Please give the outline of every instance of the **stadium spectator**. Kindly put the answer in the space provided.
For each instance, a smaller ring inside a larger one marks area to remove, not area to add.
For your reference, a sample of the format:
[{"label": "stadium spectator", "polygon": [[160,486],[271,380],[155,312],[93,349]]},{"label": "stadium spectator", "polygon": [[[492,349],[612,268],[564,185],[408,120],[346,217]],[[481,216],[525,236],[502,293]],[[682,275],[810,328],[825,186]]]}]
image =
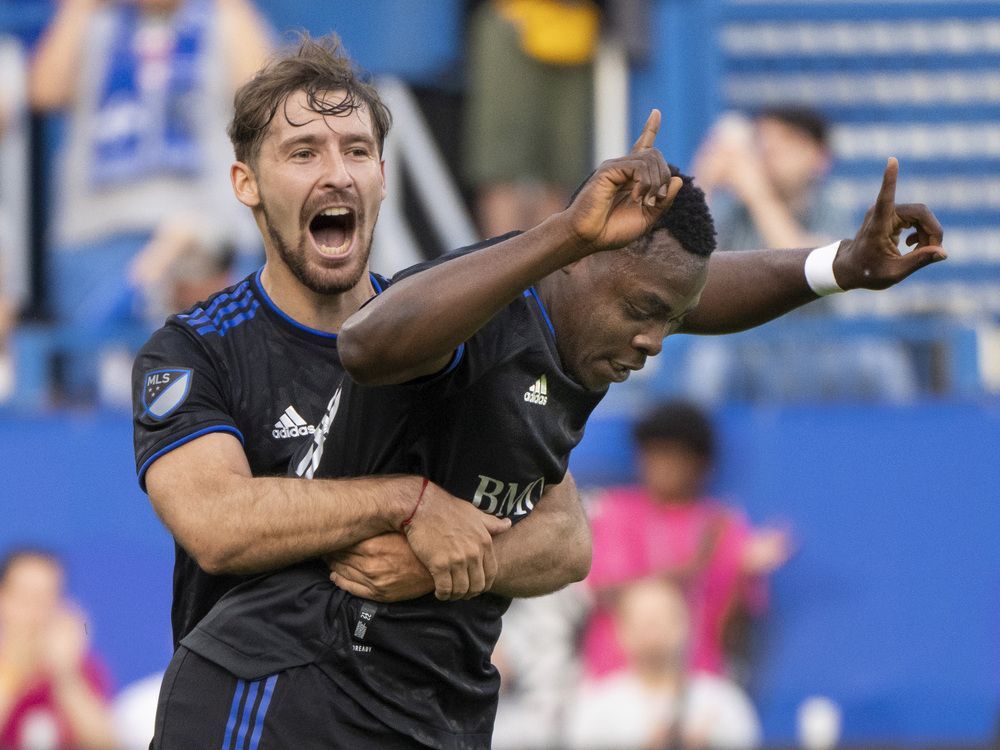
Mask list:
[{"label": "stadium spectator", "polygon": [[589,123],[592,119],[592,62],[599,36],[600,10],[592,0],[482,0],[472,13],[468,46],[469,86],[468,109],[465,121],[466,177],[477,190],[480,227],[484,237],[497,236],[513,229],[528,229],[566,205],[571,192],[587,172],[590,161]]},{"label": "stadium spectator", "polygon": [[831,165],[827,120],[818,112],[799,106],[778,106],[761,111],[751,123],[738,114],[729,114],[720,119],[698,151],[693,168],[695,179],[709,197],[717,226],[719,247],[727,251],[761,248],[791,248],[821,245],[848,234],[852,225],[851,215],[836,203],[823,181]]},{"label": "stadium spectator", "polygon": [[[720,118],[697,153],[693,170],[696,180],[708,195],[717,227],[719,247],[725,250],[745,250],[763,247],[794,248],[824,244],[850,233],[852,218],[847,208],[836,201],[825,179],[832,165],[828,122],[820,112],[799,105],[781,105],[761,110],[752,121],[732,112]],[[780,340],[701,340],[691,345],[683,392],[701,401],[714,402],[732,398],[752,400],[881,399],[908,401],[918,391],[918,377],[906,350],[895,341],[857,337],[849,341],[827,340],[804,344],[801,335],[791,342]],[[792,314],[792,319],[800,321],[833,312],[835,301],[824,301]]]},{"label": "stadium spectator", "polygon": [[[58,203],[54,218],[49,299],[59,319],[73,324],[95,326],[144,318],[149,293],[137,255],[148,264],[157,253],[169,261],[192,235],[213,248],[229,243],[255,253],[259,245],[251,219],[232,196],[226,180],[232,150],[224,135],[235,89],[255,72],[269,50],[268,31],[248,0],[142,0],[136,1],[64,0],[41,40],[30,71],[29,94],[32,106],[39,111],[69,110],[65,144],[61,155]],[[70,397],[91,396],[94,364],[79,362],[69,369],[76,377],[67,384]]]},{"label": "stadium spectator", "polygon": [[612,611],[613,600],[622,587],[649,576],[673,580],[686,591],[692,615],[691,667],[716,674],[739,672],[743,662],[733,663],[731,651],[745,652],[747,618],[763,613],[767,599],[766,576],[784,564],[791,553],[788,532],[775,529],[753,529],[740,511],[705,495],[705,487],[716,457],[716,441],[711,421],[699,408],[684,402],[667,402],[654,409],[634,427],[641,486],[611,489],[599,499],[593,520],[594,555],[588,583],[598,602],[585,633],[585,662],[589,674],[600,676],[622,666],[626,655],[615,638]]},{"label": "stadium spectator", "polygon": [[0,746],[8,750],[92,750],[115,747],[115,740],[106,701],[108,681],[101,665],[88,648],[88,636],[83,615],[64,599],[64,571],[59,561],[47,553],[35,549],[10,553],[0,565]]},{"label": "stadium spectator", "polygon": [[759,746],[761,731],[756,713],[749,699],[737,685],[720,676],[688,669],[686,654],[690,633],[690,618],[683,595],[678,588],[662,580],[648,579],[629,585],[623,590],[615,610],[617,635],[626,657],[626,668],[595,682],[585,683],[567,724],[568,747],[582,749],[630,748],[656,750],[663,748],[738,750]]}]

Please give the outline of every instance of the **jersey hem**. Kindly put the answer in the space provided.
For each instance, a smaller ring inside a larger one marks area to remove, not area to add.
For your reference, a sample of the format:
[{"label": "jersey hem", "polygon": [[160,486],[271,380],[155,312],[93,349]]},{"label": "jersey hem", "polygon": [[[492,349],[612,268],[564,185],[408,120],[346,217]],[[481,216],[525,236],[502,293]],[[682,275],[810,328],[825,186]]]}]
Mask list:
[{"label": "jersey hem", "polygon": [[328,647],[323,642],[306,640],[301,642],[302,649],[308,649],[308,653],[304,653],[300,650],[278,650],[265,653],[251,654],[242,651],[202,629],[196,628],[180,641],[181,645],[241,679],[254,680],[301,666],[316,663],[319,657]]}]

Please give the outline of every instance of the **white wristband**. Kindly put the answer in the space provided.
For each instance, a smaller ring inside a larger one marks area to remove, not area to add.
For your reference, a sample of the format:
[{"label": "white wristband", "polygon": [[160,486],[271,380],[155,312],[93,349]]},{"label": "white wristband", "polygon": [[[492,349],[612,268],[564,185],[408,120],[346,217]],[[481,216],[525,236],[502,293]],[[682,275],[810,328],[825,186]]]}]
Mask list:
[{"label": "white wristband", "polygon": [[833,270],[833,263],[840,245],[840,240],[831,244],[815,249],[809,253],[805,261],[804,270],[806,280],[811,289],[819,296],[825,296],[846,291],[837,282]]}]

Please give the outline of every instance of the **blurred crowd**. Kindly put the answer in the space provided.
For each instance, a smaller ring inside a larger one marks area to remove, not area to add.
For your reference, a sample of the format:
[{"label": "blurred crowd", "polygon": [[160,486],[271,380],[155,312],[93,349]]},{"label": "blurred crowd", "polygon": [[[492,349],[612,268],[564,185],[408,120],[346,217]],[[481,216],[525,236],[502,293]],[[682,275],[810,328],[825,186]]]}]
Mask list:
[{"label": "blurred crowd", "polygon": [[[231,282],[233,275],[254,268],[262,258],[251,217],[232,197],[228,176],[233,154],[226,133],[234,91],[262,64],[272,46],[272,33],[250,0],[139,0],[132,2],[65,0],[58,7],[30,56],[25,103],[33,114],[61,114],[62,130],[54,156],[53,209],[47,219],[45,304],[50,318],[71,333],[57,351],[55,395],[60,403],[91,403],[99,396],[113,404],[128,403],[130,357],[108,357],[101,344],[126,337],[130,328],[145,330]],[[0,358],[11,327],[10,304],[0,311]]]},{"label": "blurred crowd", "polygon": [[[45,128],[44,148],[52,151],[51,210],[46,213],[41,272],[34,300],[11,292],[12,235],[0,204],[0,404],[16,395],[16,378],[46,379],[48,403],[127,406],[130,351],[161,320],[255,269],[263,256],[251,217],[233,197],[228,181],[231,151],[225,132],[234,91],[268,55],[277,38],[251,0],[64,0],[27,56],[23,101],[0,101],[0,140],[5,123],[30,116],[62,126]],[[593,164],[595,151],[595,69],[610,37],[625,63],[641,63],[649,49],[648,3],[619,0],[481,0],[467,3],[461,154],[454,163],[483,237],[527,228],[564,206]],[[717,225],[720,250],[814,246],[854,233],[853,218],[829,188],[826,179],[833,165],[830,125],[823,113],[792,103],[756,112],[724,114],[707,133],[690,169],[710,198]],[[692,342],[672,392],[712,403],[727,400],[885,399],[905,402],[926,389],[922,370],[907,347],[880,339],[853,339],[844,345],[815,344],[808,357],[793,355],[803,340],[766,337],[742,341]],[[54,323],[35,337],[23,329],[15,358],[12,331],[22,314]],[[817,320],[835,314],[835,299],[810,306],[790,319]]]}]

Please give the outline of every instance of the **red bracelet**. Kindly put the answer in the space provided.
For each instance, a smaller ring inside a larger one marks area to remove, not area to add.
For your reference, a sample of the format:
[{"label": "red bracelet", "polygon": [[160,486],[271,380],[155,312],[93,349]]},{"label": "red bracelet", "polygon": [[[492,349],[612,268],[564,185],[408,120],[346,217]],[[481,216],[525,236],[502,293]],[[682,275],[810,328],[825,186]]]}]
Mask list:
[{"label": "red bracelet", "polygon": [[422,488],[419,494],[417,502],[409,516],[401,523],[401,530],[405,530],[406,527],[410,525],[417,510],[421,504],[427,485],[428,487],[429,481],[427,478],[423,478]]}]

